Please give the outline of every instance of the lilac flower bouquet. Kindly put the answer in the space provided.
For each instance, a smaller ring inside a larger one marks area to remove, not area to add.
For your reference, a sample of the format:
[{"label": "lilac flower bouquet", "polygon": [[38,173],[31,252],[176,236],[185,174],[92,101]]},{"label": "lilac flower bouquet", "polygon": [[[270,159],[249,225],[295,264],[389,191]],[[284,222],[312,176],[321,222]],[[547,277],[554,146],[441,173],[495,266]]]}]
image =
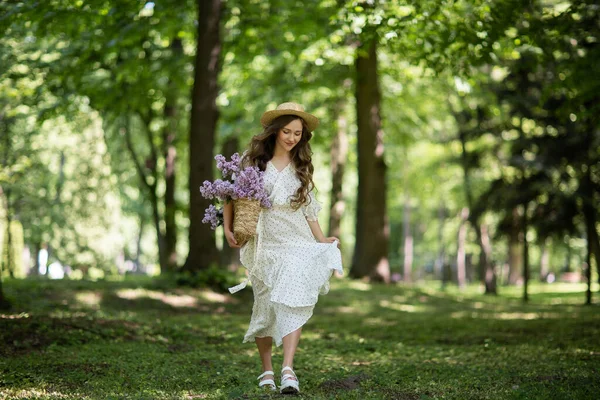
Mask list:
[{"label": "lilac flower bouquet", "polygon": [[[257,219],[260,211],[260,207],[270,208],[271,204],[268,198],[268,195],[264,188],[263,172],[257,167],[251,166],[241,169],[241,157],[237,152],[231,156],[231,161],[227,161],[225,157],[220,154],[215,157],[217,164],[217,168],[221,171],[223,179],[217,179],[213,182],[208,181],[204,181],[200,191],[203,197],[211,200],[216,199],[218,203],[225,203],[233,199],[236,208],[235,215],[238,215],[237,204],[252,204],[252,217]],[[205,211],[205,215],[202,223],[211,223],[211,228],[214,229],[223,223],[223,214],[222,207],[218,208],[214,205],[210,205]],[[234,221],[234,230],[235,232],[237,221]]]}]

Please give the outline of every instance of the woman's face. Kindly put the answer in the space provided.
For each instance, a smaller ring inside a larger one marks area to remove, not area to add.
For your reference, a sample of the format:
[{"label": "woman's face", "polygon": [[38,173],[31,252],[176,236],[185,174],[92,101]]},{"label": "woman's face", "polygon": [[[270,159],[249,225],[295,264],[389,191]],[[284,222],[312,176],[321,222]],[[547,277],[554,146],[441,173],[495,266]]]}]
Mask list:
[{"label": "woman's face", "polygon": [[292,121],[288,124],[279,130],[276,141],[276,146],[281,147],[284,151],[288,152],[292,150],[300,140],[302,136],[302,132],[303,128],[301,121],[298,119]]}]

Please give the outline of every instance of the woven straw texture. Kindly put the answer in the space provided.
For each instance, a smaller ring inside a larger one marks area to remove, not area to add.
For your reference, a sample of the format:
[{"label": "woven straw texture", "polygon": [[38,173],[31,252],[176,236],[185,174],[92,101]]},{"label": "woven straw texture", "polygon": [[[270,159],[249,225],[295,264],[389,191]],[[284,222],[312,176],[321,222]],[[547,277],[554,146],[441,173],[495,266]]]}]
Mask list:
[{"label": "woven straw texture", "polygon": [[233,231],[235,240],[238,242],[238,245],[243,245],[256,234],[256,228],[261,208],[259,200],[239,199],[233,201],[234,211]]}]

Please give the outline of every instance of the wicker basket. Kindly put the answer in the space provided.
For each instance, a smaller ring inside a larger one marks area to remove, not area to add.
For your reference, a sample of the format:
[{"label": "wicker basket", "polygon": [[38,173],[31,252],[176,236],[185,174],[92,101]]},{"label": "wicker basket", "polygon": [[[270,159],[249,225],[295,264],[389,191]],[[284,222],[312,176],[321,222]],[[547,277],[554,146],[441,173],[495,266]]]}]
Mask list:
[{"label": "wicker basket", "polygon": [[261,208],[259,200],[238,199],[233,201],[234,211],[233,231],[235,240],[241,245],[245,244],[249,240],[256,235],[256,229]]}]

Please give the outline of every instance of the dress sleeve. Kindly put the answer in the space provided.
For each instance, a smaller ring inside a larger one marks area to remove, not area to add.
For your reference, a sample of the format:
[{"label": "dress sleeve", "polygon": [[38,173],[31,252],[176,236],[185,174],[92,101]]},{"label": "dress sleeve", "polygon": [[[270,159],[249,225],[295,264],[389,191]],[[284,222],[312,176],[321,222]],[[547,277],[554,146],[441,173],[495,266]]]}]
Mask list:
[{"label": "dress sleeve", "polygon": [[303,212],[307,220],[312,221],[318,221],[318,214],[322,207],[322,204],[317,200],[312,191],[309,193],[309,197],[308,204],[303,205]]}]

